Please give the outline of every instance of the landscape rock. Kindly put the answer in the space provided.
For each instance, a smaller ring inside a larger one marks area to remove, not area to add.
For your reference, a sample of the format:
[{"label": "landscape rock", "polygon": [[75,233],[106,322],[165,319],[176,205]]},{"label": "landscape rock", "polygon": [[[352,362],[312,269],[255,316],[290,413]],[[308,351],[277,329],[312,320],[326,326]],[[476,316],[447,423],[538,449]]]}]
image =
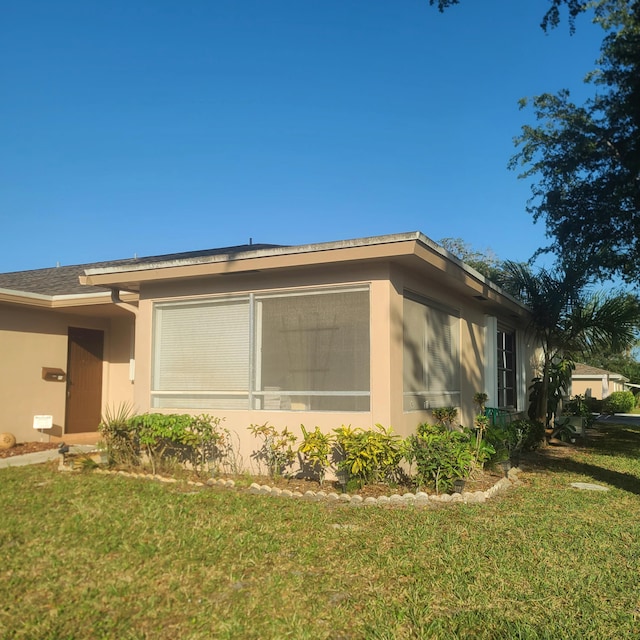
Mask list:
[{"label": "landscape rock", "polygon": [[607,487],[593,483],[574,482],[570,484],[573,487],[582,490],[599,491],[606,492],[610,490]]}]

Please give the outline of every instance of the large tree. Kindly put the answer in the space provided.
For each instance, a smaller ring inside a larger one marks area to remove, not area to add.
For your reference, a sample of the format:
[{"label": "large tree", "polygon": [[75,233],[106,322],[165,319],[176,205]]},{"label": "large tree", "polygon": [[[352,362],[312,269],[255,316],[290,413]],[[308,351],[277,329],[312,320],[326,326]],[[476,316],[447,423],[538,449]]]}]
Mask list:
[{"label": "large tree", "polygon": [[[578,266],[602,277],[620,275],[628,282],[636,283],[640,276],[640,0],[549,0],[549,7],[542,19],[542,27],[546,29],[559,23],[563,8],[567,10],[571,30],[579,13],[591,12],[594,22],[603,28],[603,41],[597,67],[585,80],[594,86],[594,96],[580,105],[573,102],[567,89],[554,94],[543,94],[521,102],[522,107],[531,106],[538,124],[524,126],[521,135],[515,140],[520,149],[511,160],[510,167],[523,166],[522,178],[533,179],[532,196],[527,208],[535,220],[545,222],[551,243],[545,250],[555,253],[559,262],[572,268]],[[457,4],[460,0],[428,0],[441,10]]]},{"label": "large tree", "polygon": [[609,32],[603,42],[599,68],[587,78],[596,87],[596,94],[581,106],[572,102],[568,91],[537,96],[531,102],[538,125],[523,127],[522,134],[516,141],[520,148],[510,166],[525,166],[522,178],[535,178],[528,210],[536,220],[544,220],[551,241],[550,249],[564,265],[582,264],[584,268],[603,277],[620,275],[630,283],[640,277],[640,1],[602,0],[597,3],[595,20]]}]

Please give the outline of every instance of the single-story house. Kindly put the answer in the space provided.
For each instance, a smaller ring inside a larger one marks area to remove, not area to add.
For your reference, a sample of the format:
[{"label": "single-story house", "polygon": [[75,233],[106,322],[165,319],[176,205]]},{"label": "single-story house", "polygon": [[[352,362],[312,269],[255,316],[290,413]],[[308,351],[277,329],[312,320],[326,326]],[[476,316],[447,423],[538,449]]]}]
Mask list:
[{"label": "single-story house", "polygon": [[630,380],[623,375],[577,362],[575,368],[572,374],[571,387],[571,395],[580,395],[597,399],[606,399],[612,392],[628,390],[627,384]]},{"label": "single-story house", "polygon": [[11,431],[20,441],[35,440],[34,424],[46,427],[41,432],[68,441],[94,438],[103,411],[128,403],[138,412],[207,413],[224,419],[225,426],[237,432],[245,459],[255,442],[246,427],[267,422],[279,428],[315,427],[330,430],[343,424],[368,428],[380,423],[403,435],[413,433],[420,422],[432,420],[433,407],[457,406],[461,424],[473,426],[475,392],[488,393],[488,406],[527,410],[527,382],[533,377],[534,349],[526,334],[529,313],[524,306],[420,232],[298,246],[248,245],[212,250],[0,274],[0,390],[0,431]]}]

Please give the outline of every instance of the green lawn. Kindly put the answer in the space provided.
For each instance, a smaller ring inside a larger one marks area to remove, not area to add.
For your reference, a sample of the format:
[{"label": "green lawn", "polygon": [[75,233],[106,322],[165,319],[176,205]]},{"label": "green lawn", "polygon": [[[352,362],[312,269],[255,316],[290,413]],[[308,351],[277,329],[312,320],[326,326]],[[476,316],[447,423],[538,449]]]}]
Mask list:
[{"label": "green lawn", "polygon": [[[364,508],[270,498],[237,491],[162,484],[115,476],[60,473],[48,466],[0,470],[1,503],[0,518],[0,638],[51,639],[255,639],[556,638],[640,638],[640,429],[606,426],[607,433],[566,460],[541,459],[521,476],[523,484],[482,505],[450,505],[437,508]],[[597,482],[611,488],[608,493],[579,491],[568,486],[572,481]]]}]

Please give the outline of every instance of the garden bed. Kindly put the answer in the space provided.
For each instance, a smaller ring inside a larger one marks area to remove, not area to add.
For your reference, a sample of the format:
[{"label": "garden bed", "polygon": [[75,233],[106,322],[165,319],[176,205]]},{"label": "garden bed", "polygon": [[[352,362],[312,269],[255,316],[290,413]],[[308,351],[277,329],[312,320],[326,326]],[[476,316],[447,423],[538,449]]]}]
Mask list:
[{"label": "garden bed", "polygon": [[[240,480],[241,485],[254,483],[284,490],[297,491],[303,494],[308,491],[316,492],[320,491],[342,493],[342,488],[338,482],[326,480],[321,487],[317,481],[300,478],[292,478],[243,475]],[[415,486],[379,483],[365,485],[359,488],[350,487],[348,493],[352,495],[359,495],[364,498],[369,497],[377,498],[381,496],[394,494],[415,493],[417,489]],[[473,477],[465,480],[464,492],[484,491],[495,485],[504,475],[502,471],[485,469],[474,472]],[[434,493],[432,486],[422,489],[428,493]],[[228,475],[228,479],[234,479],[238,484],[238,478]]]},{"label": "garden bed", "polygon": [[7,458],[15,456],[56,449],[60,446],[56,443],[34,442],[26,442],[24,443],[19,443],[8,449],[0,449],[0,458]]}]

